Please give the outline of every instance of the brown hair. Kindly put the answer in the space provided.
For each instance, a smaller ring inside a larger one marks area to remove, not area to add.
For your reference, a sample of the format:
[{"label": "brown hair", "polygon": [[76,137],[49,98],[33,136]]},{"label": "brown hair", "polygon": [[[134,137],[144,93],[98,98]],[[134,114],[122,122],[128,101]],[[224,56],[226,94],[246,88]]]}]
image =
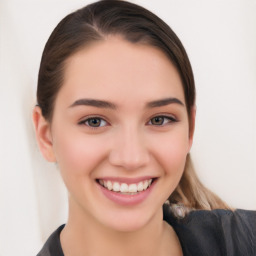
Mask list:
[{"label": "brown hair", "polygon": [[[89,5],[70,14],[63,19],[57,26],[52,33],[46,44],[42,57],[38,78],[37,99],[39,105],[46,120],[52,121],[55,100],[63,81],[63,76],[66,60],[76,52],[87,45],[96,41],[103,40],[110,35],[118,35],[130,42],[150,45],[156,47],[166,54],[177,70],[181,78],[185,97],[187,112],[190,119],[192,108],[195,103],[195,87],[192,69],[186,52],[182,44],[176,35],[169,26],[158,17],[149,11],[137,5],[128,2],[115,0],[103,0]],[[215,195],[203,186],[197,177],[192,167],[189,154],[188,156],[185,169],[178,186],[168,200],[172,203],[183,204],[188,207],[198,209],[226,208],[227,206]]]}]

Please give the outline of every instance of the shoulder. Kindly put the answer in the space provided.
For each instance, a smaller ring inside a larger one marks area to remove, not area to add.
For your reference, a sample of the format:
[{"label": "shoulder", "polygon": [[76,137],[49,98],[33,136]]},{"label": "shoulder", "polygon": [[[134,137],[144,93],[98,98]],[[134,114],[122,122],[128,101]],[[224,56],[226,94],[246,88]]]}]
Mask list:
[{"label": "shoulder", "polygon": [[60,233],[64,227],[66,225],[61,225],[57,230],[53,232],[46,242],[41,250],[37,255],[38,256],[64,256],[61,246],[60,241]]},{"label": "shoulder", "polygon": [[210,211],[202,210],[191,211],[187,216],[181,219],[175,218],[169,210],[169,214],[167,209],[165,209],[165,220],[171,225],[172,225],[179,238],[183,248],[187,253],[186,255],[212,255],[210,256],[219,255],[230,255],[234,256],[247,255],[256,255],[256,211],[237,210],[233,211],[220,209]]}]

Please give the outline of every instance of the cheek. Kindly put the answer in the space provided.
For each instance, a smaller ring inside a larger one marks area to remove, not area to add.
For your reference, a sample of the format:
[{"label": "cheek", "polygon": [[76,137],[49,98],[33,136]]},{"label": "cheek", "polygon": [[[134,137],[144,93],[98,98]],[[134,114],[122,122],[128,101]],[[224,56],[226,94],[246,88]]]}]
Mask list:
[{"label": "cheek", "polygon": [[159,140],[158,141],[158,145],[155,149],[154,153],[158,161],[163,167],[167,175],[174,175],[181,176],[182,172],[183,172],[186,160],[187,155],[189,151],[189,139],[187,134],[186,131],[185,132],[169,134],[165,136],[164,136]]},{"label": "cheek", "polygon": [[186,148],[181,148],[175,147],[175,144],[172,145],[168,147],[168,145],[164,151],[164,148],[161,156],[163,160],[165,168],[166,175],[176,176],[179,177],[182,175],[184,168],[186,160],[187,155]]},{"label": "cheek", "polygon": [[57,134],[54,149],[57,161],[61,171],[69,175],[84,175],[85,173],[90,175],[91,172],[98,167],[98,165],[102,162],[105,157],[106,153],[106,149],[103,147],[101,142],[83,134],[69,136],[65,134]]}]

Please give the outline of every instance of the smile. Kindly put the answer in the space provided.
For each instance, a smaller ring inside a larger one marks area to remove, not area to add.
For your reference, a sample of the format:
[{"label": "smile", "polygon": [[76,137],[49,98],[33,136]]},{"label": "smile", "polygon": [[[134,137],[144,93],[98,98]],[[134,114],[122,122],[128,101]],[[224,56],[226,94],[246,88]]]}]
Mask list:
[{"label": "smile", "polygon": [[150,177],[146,177],[130,178],[112,177],[113,178],[108,177],[95,179],[99,189],[104,196],[116,204],[128,207],[131,206],[136,205],[145,201],[149,196],[156,185],[158,177],[154,177]]},{"label": "smile", "polygon": [[129,184],[122,182],[122,183],[115,181],[105,180],[99,179],[98,182],[100,185],[110,191],[113,191],[121,194],[134,195],[138,193],[148,189],[151,186],[153,179],[149,179],[135,183]]}]

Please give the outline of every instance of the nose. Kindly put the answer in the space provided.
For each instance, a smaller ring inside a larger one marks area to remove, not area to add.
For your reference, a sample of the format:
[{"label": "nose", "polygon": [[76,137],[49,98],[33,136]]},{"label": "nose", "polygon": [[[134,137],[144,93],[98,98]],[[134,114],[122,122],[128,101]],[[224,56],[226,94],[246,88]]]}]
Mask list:
[{"label": "nose", "polygon": [[131,128],[123,129],[125,130],[120,130],[113,140],[113,145],[111,151],[109,155],[109,161],[112,165],[116,166],[121,167],[127,170],[133,170],[141,168],[145,166],[149,163],[150,159],[150,154],[147,148],[146,143],[141,133],[135,129]]}]

